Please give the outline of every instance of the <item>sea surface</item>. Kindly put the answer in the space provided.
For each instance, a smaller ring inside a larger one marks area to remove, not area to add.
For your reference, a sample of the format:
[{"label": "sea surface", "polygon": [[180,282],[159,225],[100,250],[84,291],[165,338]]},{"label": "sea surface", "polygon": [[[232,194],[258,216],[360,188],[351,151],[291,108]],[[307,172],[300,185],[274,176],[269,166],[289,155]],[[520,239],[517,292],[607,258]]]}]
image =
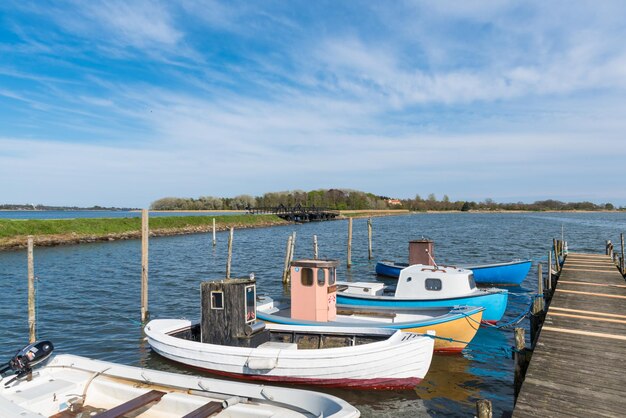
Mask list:
[{"label": "sea surface", "polygon": [[[527,309],[531,296],[537,287],[537,261],[545,263],[553,238],[566,238],[571,251],[603,253],[606,239],[618,242],[620,232],[626,231],[626,213],[454,213],[450,214],[426,214],[373,218],[374,260],[368,260],[367,219],[354,219],[352,269],[345,269],[348,221],[335,221],[254,229],[235,230],[232,269],[234,277],[247,277],[252,271],[257,279],[258,292],[276,296],[285,295],[281,279],[286,242],[293,230],[297,233],[295,259],[312,257],[312,236],[318,235],[320,258],[340,259],[339,277],[343,280],[376,280],[374,264],[379,259],[408,260],[408,240],[428,237],[435,241],[435,256],[439,263],[477,264],[529,258],[536,262],[521,287],[511,288],[507,312],[503,322],[512,320]],[[192,372],[152,353],[144,340],[140,323],[141,240],[129,240],[35,249],[35,271],[37,278],[37,316],[38,338],[52,340],[57,351],[127,364],[188,373]],[[412,391],[380,391],[324,390],[354,403],[368,417],[473,416],[477,399],[492,400],[496,417],[510,414],[513,406],[513,365],[510,348],[513,344],[512,329],[481,328],[475,339],[461,355],[436,356],[424,381]],[[153,318],[199,318],[200,281],[224,278],[227,250],[227,233],[219,232],[217,246],[213,248],[210,234],[150,238],[149,307]],[[0,362],[6,361],[28,341],[27,306],[27,259],[25,250],[0,252],[0,287],[4,290],[0,307]],[[528,328],[528,320],[519,325]]]}]

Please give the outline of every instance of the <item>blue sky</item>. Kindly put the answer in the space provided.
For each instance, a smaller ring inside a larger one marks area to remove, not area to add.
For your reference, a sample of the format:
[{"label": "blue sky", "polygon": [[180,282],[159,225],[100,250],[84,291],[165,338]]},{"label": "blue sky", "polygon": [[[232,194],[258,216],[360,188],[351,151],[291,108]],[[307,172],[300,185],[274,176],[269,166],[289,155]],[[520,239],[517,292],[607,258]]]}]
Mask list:
[{"label": "blue sky", "polygon": [[549,198],[626,204],[626,42],[626,1],[390,1],[245,1],[81,1],[29,2],[5,0],[0,5],[0,203],[36,203],[66,205],[144,206],[161,197],[233,196],[294,189],[349,188],[398,197],[447,195],[454,200],[532,201]]}]

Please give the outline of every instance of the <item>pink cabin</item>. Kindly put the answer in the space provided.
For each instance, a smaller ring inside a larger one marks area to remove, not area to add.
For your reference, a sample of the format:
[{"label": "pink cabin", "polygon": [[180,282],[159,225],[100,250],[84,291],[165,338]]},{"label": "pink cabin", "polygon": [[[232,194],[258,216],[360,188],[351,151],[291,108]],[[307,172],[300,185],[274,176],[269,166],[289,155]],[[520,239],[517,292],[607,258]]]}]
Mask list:
[{"label": "pink cabin", "polygon": [[331,321],[336,318],[336,268],[338,264],[338,260],[296,260],[291,263],[291,317],[295,319],[324,322]]}]

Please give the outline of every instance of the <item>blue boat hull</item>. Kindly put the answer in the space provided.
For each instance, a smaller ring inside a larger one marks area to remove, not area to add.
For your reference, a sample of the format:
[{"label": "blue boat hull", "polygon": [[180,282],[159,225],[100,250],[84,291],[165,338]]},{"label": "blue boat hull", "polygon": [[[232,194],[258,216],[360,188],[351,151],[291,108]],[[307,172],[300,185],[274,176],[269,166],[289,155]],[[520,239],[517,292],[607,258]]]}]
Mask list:
[{"label": "blue boat hull", "polygon": [[[475,282],[479,284],[506,285],[520,285],[528,274],[532,263],[530,259],[521,261],[516,261],[508,263],[503,263],[475,266],[462,266],[463,268],[472,270]],[[401,270],[409,265],[408,264],[385,261],[376,263],[376,274],[394,278],[398,278]]]},{"label": "blue boat hull", "polygon": [[472,270],[474,277],[475,283],[486,284],[509,285],[520,285],[527,275],[531,267],[532,262],[528,259],[523,261],[481,266],[465,266],[465,268]]},{"label": "blue boat hull", "polygon": [[494,323],[501,319],[506,309],[508,298],[508,290],[494,290],[480,295],[448,299],[421,300],[411,299],[401,299],[390,296],[378,296],[354,295],[341,292],[337,293],[337,305],[358,305],[362,306],[408,308],[433,307],[441,307],[458,305],[475,306],[485,307],[482,318],[483,322]]}]

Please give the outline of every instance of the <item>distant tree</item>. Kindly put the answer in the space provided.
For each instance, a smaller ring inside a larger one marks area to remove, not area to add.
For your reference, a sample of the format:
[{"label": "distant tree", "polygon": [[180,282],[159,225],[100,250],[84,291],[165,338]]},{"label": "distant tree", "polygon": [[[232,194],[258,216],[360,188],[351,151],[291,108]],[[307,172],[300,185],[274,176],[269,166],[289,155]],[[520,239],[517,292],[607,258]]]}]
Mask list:
[{"label": "distant tree", "polygon": [[240,195],[233,198],[230,203],[230,208],[234,210],[241,210],[254,207],[256,202],[253,196],[247,195]]},{"label": "distant tree", "polygon": [[465,211],[463,212],[469,211],[471,207],[469,202],[465,201],[467,202],[464,202],[461,208],[461,211]]}]

